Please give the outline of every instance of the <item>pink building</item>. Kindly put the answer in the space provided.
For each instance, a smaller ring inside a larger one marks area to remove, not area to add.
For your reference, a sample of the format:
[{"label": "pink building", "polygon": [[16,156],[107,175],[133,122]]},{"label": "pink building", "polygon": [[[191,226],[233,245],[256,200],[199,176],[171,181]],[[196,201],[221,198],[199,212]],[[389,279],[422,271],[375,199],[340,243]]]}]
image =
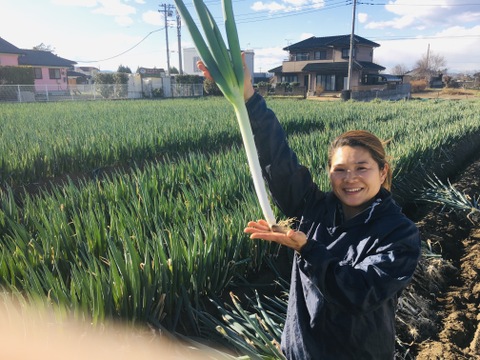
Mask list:
[{"label": "pink building", "polygon": [[33,68],[35,80],[34,81],[36,91],[43,91],[47,92],[64,91],[68,90],[68,85],[67,70],[74,67],[73,66],[77,62],[62,58],[48,51],[20,49],[0,37],[0,66],[27,66]]}]

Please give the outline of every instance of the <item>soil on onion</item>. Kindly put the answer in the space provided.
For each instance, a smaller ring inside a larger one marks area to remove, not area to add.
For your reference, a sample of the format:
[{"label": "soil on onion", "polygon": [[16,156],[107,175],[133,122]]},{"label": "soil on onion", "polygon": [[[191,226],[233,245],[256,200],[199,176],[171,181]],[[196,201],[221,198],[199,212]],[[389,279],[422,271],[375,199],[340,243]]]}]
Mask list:
[{"label": "soil on onion", "polygon": [[[399,308],[399,338],[404,346],[398,357],[402,359],[432,360],[480,359],[480,217],[477,212],[472,216],[467,216],[469,212],[452,211],[441,206],[435,206],[417,223],[428,250],[442,256],[438,257],[423,256],[413,281],[406,293],[406,300]],[[471,165],[456,179],[451,179],[456,189],[473,198],[478,198],[480,191],[480,158]]]}]

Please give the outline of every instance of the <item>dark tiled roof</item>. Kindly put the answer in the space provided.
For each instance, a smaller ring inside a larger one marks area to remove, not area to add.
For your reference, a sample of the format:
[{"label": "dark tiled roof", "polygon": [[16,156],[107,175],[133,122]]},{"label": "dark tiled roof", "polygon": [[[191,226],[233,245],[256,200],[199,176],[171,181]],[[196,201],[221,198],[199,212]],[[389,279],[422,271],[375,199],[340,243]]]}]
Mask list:
[{"label": "dark tiled roof", "polygon": [[60,57],[48,51],[34,50],[21,50],[26,55],[19,57],[19,65],[42,66],[70,67],[77,62],[66,59]]},{"label": "dark tiled roof", "polygon": [[386,68],[380,65],[370,62],[360,61],[356,61],[362,68],[370,70],[375,70],[382,71],[386,69]]},{"label": "dark tiled roof", "polygon": [[[311,63],[306,65],[302,70],[304,72],[321,72],[319,71],[333,72],[337,71],[340,72],[344,72],[348,71],[348,62],[331,62],[329,63]],[[385,68],[379,65],[370,62],[354,61],[353,64],[353,68],[356,70],[364,69],[371,70],[376,70],[378,71],[385,70]]]},{"label": "dark tiled roof", "polygon": [[[282,50],[291,51],[305,50],[309,49],[320,48],[333,46],[338,47],[349,47],[350,43],[350,34],[345,35],[341,35],[322,37],[312,37],[286,47]],[[354,39],[356,44],[365,45],[375,47],[379,47],[380,45],[374,42],[359,36],[355,34]]]},{"label": "dark tiled roof", "polygon": [[0,53],[9,54],[22,54],[25,52],[12,44],[0,37]]},{"label": "dark tiled roof", "polygon": [[269,73],[275,73],[282,72],[282,65],[279,66],[272,69],[268,70]]},{"label": "dark tiled roof", "polygon": [[76,77],[89,78],[92,76],[89,76],[83,73],[71,70],[68,70],[67,72],[67,76],[70,77]]}]

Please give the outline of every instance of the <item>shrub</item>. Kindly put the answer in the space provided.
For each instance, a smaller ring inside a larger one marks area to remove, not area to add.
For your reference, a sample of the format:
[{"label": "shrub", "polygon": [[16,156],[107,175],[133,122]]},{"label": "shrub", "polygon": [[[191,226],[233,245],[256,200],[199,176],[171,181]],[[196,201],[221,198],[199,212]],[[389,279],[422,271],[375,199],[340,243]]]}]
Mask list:
[{"label": "shrub", "polygon": [[316,96],[320,96],[324,91],[324,89],[322,85],[317,85],[315,90],[315,94]]},{"label": "shrub", "polygon": [[413,80],[410,82],[411,86],[411,92],[414,93],[420,92],[425,90],[427,87],[428,82],[424,79],[420,80]]},{"label": "shrub", "polygon": [[220,90],[215,82],[211,80],[207,79],[205,79],[203,84],[204,88],[204,91],[209,95],[217,96],[221,96],[222,95],[221,90]]},{"label": "shrub", "polygon": [[21,66],[23,67],[9,66],[0,66],[0,84],[11,84],[34,85],[34,76],[33,67],[29,67]]},{"label": "shrub", "polygon": [[164,94],[163,88],[154,88],[152,91],[152,97],[155,98],[161,98],[165,95]]}]

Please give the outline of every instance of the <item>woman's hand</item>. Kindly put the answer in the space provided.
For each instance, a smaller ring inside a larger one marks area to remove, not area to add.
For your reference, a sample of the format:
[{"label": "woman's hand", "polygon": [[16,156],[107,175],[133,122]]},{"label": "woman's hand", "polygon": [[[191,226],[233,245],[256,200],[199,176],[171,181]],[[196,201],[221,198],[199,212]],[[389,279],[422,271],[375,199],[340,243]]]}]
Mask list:
[{"label": "woman's hand", "polygon": [[[255,91],[253,87],[251,75],[249,70],[245,62],[245,55],[242,51],[242,58],[244,70],[244,99],[246,103],[253,95]],[[210,73],[203,62],[201,60],[197,62],[197,67],[202,71],[204,76],[208,79],[212,81],[214,81]]]},{"label": "woman's hand", "polygon": [[305,234],[299,231],[289,230],[285,233],[275,232],[271,230],[269,224],[264,220],[258,220],[257,222],[253,221],[249,222],[247,226],[244,230],[244,232],[250,234],[250,239],[261,239],[275,242],[293,249],[293,250],[300,251],[307,242],[307,238]]}]

